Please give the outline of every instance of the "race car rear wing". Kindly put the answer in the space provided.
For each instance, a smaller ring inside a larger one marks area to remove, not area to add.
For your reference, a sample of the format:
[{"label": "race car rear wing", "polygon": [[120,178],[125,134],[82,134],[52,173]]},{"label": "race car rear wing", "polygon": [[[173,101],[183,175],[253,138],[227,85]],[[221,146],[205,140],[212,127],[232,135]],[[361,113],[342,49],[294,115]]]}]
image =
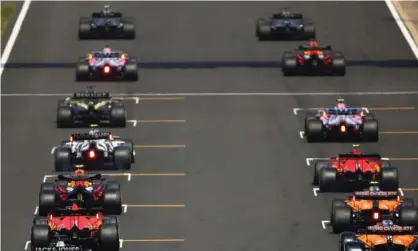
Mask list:
[{"label": "race car rear wing", "polygon": [[340,159],[354,159],[352,158],[359,159],[368,159],[379,160],[381,159],[381,155],[379,154],[354,154],[348,153],[350,154],[339,154],[338,157]]},{"label": "race car rear wing", "polygon": [[359,230],[359,234],[373,234],[392,235],[411,235],[416,234],[416,228],[413,226],[402,226],[398,225],[386,226],[380,223],[378,224],[373,226],[369,226],[365,229]]},{"label": "race car rear wing", "polygon": [[382,200],[397,199],[399,195],[398,191],[369,191],[365,190],[367,191],[357,191],[353,193],[353,196],[356,198],[354,199],[373,200]]},{"label": "race car rear wing", "polygon": [[80,176],[72,175],[67,175],[59,174],[57,177],[58,180],[72,181],[75,180],[98,180],[102,179],[102,175],[100,174],[84,175]]},{"label": "race car rear wing", "polygon": [[92,99],[107,99],[111,98],[111,96],[109,92],[93,92],[87,91],[89,92],[77,92],[73,94],[73,99],[87,99],[85,98]]},{"label": "race car rear wing", "polygon": [[81,133],[71,134],[70,139],[70,141],[83,140],[89,140],[106,139],[110,139],[114,138],[111,133],[112,132],[98,132],[92,135],[91,135],[88,133]]}]

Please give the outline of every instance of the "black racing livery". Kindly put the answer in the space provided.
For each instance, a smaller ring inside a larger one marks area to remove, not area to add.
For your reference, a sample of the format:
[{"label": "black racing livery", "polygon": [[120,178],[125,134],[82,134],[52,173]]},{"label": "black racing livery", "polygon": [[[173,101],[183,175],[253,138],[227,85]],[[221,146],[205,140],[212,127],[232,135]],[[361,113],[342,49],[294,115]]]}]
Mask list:
[{"label": "black racing livery", "polygon": [[316,37],[315,27],[311,20],[304,18],[302,14],[298,13],[293,13],[286,9],[278,13],[273,13],[270,17],[266,18],[261,18],[257,19],[256,24],[256,35],[259,40],[278,39],[311,39]]},{"label": "black racing livery", "polygon": [[84,170],[78,169],[71,175],[58,175],[54,182],[46,182],[41,184],[39,195],[39,208],[38,212],[40,216],[47,216],[48,214],[69,213],[73,210],[71,208],[75,202],[80,208],[93,212],[99,211],[109,215],[120,215],[122,212],[122,207],[120,185],[117,181],[108,181],[100,174],[85,174]]},{"label": "black racing livery", "polygon": [[87,133],[78,133],[70,135],[70,140],[65,140],[59,145],[54,148],[55,171],[62,172],[75,170],[80,167],[91,170],[129,170],[132,163],[135,163],[135,158],[134,143],[130,140],[123,140],[119,139],[119,136],[115,136],[110,132],[102,132],[97,129],[92,129]]},{"label": "black racing livery", "polygon": [[123,17],[122,13],[118,12],[114,12],[110,10],[110,6],[105,5],[104,9],[99,12],[93,12],[90,18],[84,17],[80,18],[79,31],[79,39],[106,38],[116,38],[135,39],[135,28],[133,18],[129,17]]},{"label": "black racing livery", "polygon": [[80,126],[88,126],[92,124],[105,125],[116,127],[126,127],[126,112],[125,107],[121,101],[111,97],[110,93],[106,92],[98,92],[90,89],[84,92],[75,92],[72,97],[67,97],[66,99],[58,101],[57,116],[56,123],[58,128],[66,128]]}]

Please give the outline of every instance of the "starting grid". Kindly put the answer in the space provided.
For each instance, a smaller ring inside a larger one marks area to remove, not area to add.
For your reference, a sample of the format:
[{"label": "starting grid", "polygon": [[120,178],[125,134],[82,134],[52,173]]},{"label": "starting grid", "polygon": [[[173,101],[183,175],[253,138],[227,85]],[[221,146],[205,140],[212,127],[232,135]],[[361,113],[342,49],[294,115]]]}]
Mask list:
[{"label": "starting grid", "polygon": [[[396,111],[405,110],[414,110],[416,107],[386,107],[378,108],[372,109],[374,108],[361,107],[366,113],[370,113],[371,110],[379,110],[384,111],[393,110],[391,111],[398,110]],[[293,114],[296,116],[300,115],[303,112],[312,112],[324,109],[325,108],[293,108]],[[330,157],[326,158],[306,158],[305,163],[307,167],[311,167],[316,161],[320,161],[329,160]],[[381,160],[392,161],[418,161],[418,158],[396,158],[382,157]],[[398,191],[402,197],[406,191],[411,192],[417,192],[418,188],[399,188]],[[327,230],[328,227],[331,226],[329,220],[322,220],[320,221],[322,229]],[[312,190],[314,196],[316,197],[320,195],[319,188],[317,187],[313,187]],[[304,132],[299,130],[299,135],[302,140],[304,137]]]}]

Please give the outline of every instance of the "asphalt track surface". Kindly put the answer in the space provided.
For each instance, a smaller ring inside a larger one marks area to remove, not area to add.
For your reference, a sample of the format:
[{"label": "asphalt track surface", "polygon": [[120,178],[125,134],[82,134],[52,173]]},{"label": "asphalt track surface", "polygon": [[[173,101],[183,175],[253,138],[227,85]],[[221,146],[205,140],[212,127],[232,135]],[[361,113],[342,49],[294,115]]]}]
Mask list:
[{"label": "asphalt track surface", "polygon": [[[362,91],[417,91],[416,60],[383,2],[317,3],[287,2],[211,2],[158,2],[116,3],[112,6],[136,19],[138,38],[134,41],[78,41],[76,37],[78,18],[102,7],[100,3],[58,2],[33,2],[2,78],[2,93],[69,93],[82,89],[82,85],[74,83],[74,63],[79,56],[107,44],[137,56],[141,59],[140,81],[136,83],[96,83],[99,89],[116,93],[201,92],[339,92]],[[121,218],[121,238],[130,241],[123,244],[123,250],[171,251],[176,250],[242,250],[303,250],[310,249],[330,251],[336,249],[337,237],[322,229],[320,221],[326,220],[332,195],[314,195],[311,187],[312,171],[306,164],[306,158],[326,157],[351,150],[350,144],[332,143],[308,144],[299,137],[304,115],[294,115],[292,108],[331,106],[335,97],[312,96],[248,97],[180,97],[176,99],[142,99],[136,104],[131,100],[126,101],[129,118],[136,120],[186,120],[174,122],[139,123],[124,130],[113,130],[115,134],[131,138],[144,148],[137,149],[138,162],[131,173],[176,173],[181,176],[135,176],[129,181],[124,177],[117,178],[123,183],[124,203],[132,205],[162,204],[185,205],[177,208],[129,208]],[[54,126],[57,97],[2,97],[2,104],[2,167],[2,217],[3,221],[2,246],[5,250],[22,250],[27,240],[40,183],[44,175],[51,174],[52,166],[51,148],[74,130],[57,130]],[[283,51],[294,48],[299,42],[257,42],[254,36],[255,19],[285,7],[299,11],[316,20],[318,39],[342,51],[350,64],[346,77],[283,77],[277,63]],[[418,127],[416,96],[350,96],[345,99],[352,105],[374,108],[383,132],[379,143],[362,144],[363,150],[377,152],[394,160],[401,172],[401,187],[416,188],[416,143]],[[413,191],[407,191],[406,196],[418,198]],[[164,145],[178,145],[171,148],[160,148]]]}]

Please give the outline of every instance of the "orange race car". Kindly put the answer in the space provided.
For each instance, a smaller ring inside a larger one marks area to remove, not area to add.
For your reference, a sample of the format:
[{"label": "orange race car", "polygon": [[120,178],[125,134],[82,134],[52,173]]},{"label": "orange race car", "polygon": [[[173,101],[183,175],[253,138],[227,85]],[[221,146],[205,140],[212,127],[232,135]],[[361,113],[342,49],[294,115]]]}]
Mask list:
[{"label": "orange race car", "polygon": [[376,225],[367,227],[366,230],[360,231],[358,233],[350,232],[343,232],[340,236],[339,247],[339,251],[370,251],[374,250],[383,251],[389,250],[398,251],[411,251],[418,250],[418,234],[415,230],[415,226],[406,226],[394,225],[392,221],[388,220],[384,220]]},{"label": "orange race car", "polygon": [[346,199],[334,199],[332,203],[330,222],[334,233],[340,233],[344,231],[356,230],[365,226],[372,225],[382,220],[391,220],[401,225],[412,225],[414,226],[418,224],[418,212],[415,207],[412,199],[401,198],[397,191],[379,191],[379,187],[370,187],[369,190],[353,192],[355,193]]}]

